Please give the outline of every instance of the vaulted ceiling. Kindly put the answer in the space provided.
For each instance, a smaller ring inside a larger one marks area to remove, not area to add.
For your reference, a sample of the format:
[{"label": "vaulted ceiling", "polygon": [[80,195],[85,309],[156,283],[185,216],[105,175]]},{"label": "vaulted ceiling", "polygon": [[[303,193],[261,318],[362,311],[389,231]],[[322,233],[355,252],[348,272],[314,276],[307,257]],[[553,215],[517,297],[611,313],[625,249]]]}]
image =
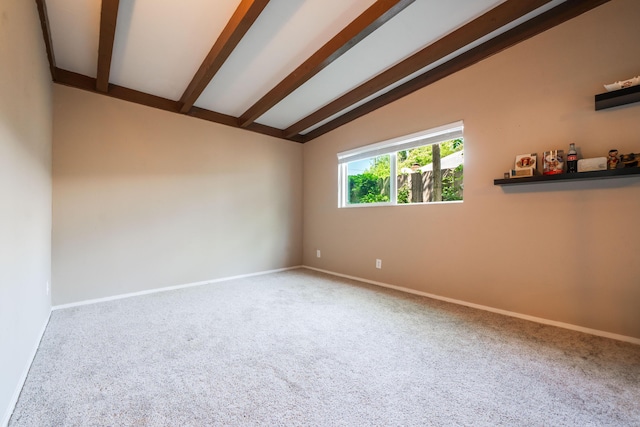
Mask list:
[{"label": "vaulted ceiling", "polygon": [[37,0],[53,81],[58,83],[145,105],[299,142],[309,141],[363,115],[602,4],[607,0],[263,0]]}]

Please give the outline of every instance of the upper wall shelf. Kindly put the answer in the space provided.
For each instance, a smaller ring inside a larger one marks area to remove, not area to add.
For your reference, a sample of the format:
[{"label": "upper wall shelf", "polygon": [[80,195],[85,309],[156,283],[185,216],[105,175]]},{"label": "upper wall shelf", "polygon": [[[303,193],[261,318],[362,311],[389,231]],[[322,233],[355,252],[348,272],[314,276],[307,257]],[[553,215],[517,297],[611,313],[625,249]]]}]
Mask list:
[{"label": "upper wall shelf", "polygon": [[640,175],[640,167],[632,167],[630,168],[625,168],[610,170],[588,172],[568,173],[553,175],[539,175],[528,177],[501,179],[494,179],[494,185],[513,185],[524,184],[545,183],[561,181],[574,181],[602,179],[628,177],[636,175]]},{"label": "upper wall shelf", "polygon": [[640,102],[640,85],[627,88],[595,95],[595,109],[596,111],[636,102]]}]

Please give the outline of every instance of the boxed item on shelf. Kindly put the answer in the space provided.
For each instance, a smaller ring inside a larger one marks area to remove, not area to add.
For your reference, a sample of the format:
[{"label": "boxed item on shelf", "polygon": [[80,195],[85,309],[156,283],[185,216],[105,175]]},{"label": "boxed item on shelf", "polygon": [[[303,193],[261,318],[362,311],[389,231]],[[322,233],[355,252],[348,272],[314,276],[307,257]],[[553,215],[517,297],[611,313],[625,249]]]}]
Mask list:
[{"label": "boxed item on shelf", "polygon": [[526,168],[524,169],[512,169],[510,172],[510,177],[512,178],[527,177],[534,176],[535,172],[533,168]]},{"label": "boxed item on shelf", "polygon": [[607,157],[599,157],[595,158],[582,159],[578,160],[578,172],[587,172],[603,170],[607,169]]}]

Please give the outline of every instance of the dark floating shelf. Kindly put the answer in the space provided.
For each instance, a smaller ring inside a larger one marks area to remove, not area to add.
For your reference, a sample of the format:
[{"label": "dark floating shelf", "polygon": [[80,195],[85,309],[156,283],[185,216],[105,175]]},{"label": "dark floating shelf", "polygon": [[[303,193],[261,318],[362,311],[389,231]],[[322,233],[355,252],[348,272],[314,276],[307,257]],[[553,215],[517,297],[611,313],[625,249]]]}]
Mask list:
[{"label": "dark floating shelf", "polygon": [[554,175],[537,175],[532,177],[528,177],[501,179],[494,179],[494,185],[518,185],[527,184],[546,183],[562,181],[572,181],[593,180],[628,177],[640,175],[640,167],[632,167],[626,168],[589,172],[569,173],[565,173]]},{"label": "dark floating shelf", "polygon": [[595,111],[637,102],[640,102],[640,85],[627,88],[595,95]]}]

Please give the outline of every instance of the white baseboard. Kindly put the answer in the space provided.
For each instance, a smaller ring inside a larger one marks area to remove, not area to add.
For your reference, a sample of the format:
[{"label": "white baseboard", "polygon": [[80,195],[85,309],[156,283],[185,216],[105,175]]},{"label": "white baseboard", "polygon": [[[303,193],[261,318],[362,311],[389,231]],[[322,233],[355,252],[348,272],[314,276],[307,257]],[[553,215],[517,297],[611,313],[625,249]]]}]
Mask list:
[{"label": "white baseboard", "polygon": [[232,280],[275,273],[285,271],[303,268],[301,265],[291,267],[276,269],[241,275],[227,277],[203,281],[184,284],[165,287],[142,291],[117,295],[108,297],[87,300],[71,303],[53,306],[51,310],[56,310],[80,306],[93,304],[127,298],[151,294],[155,293],[182,289]]},{"label": "white baseboard", "polygon": [[640,345],[640,338],[631,337],[570,324],[518,313],[450,298],[385,283],[343,274],[308,266],[303,266],[303,268],[362,282],[430,298],[473,308],[517,318],[543,324],[549,325],[593,335],[631,343]]},{"label": "white baseboard", "polygon": [[27,377],[30,369],[39,347],[40,343],[45,332],[51,316],[51,310],[40,331],[34,347],[24,368],[13,395],[4,415],[0,423],[0,426],[4,427],[8,426],[9,421],[12,415]]}]

